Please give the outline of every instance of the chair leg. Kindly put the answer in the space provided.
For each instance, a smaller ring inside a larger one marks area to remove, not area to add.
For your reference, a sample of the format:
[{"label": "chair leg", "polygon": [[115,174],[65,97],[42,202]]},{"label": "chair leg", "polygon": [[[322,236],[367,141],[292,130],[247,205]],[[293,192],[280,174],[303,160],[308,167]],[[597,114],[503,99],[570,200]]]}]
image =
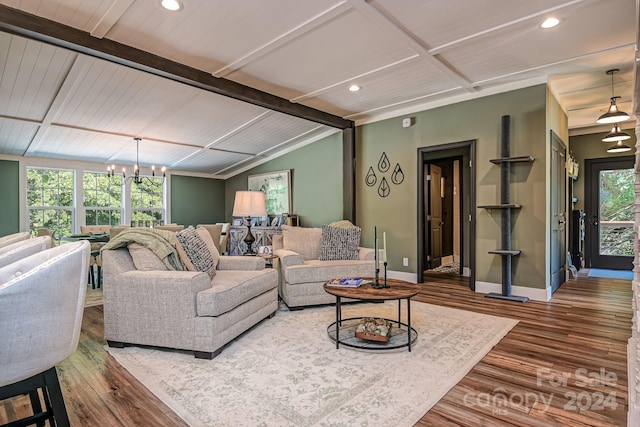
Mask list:
[{"label": "chair leg", "polygon": [[101,288],[102,280],[102,269],[100,265],[98,265],[97,268],[97,287],[100,288]]},{"label": "chair leg", "polygon": [[88,283],[92,285],[92,289],[95,289],[95,280],[93,272],[93,267],[92,263],[89,267],[88,272]]},{"label": "chair leg", "polygon": [[55,425],[59,427],[69,427],[70,424],[63,397],[59,381],[55,367],[53,367],[43,373],[46,386],[45,391],[49,396],[49,400],[51,404],[52,413],[55,421]]},{"label": "chair leg", "polygon": [[[41,402],[38,391],[37,389],[36,389],[29,392],[30,401],[32,409],[34,415],[42,412],[42,407]],[[44,427],[46,422],[42,421],[41,421],[37,423],[37,427]]]}]

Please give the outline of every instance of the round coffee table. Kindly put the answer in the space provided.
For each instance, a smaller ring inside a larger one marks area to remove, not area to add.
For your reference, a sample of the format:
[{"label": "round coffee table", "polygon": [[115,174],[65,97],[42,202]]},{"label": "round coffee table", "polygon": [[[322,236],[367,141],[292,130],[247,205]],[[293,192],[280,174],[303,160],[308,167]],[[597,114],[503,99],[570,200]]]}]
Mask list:
[{"label": "round coffee table", "polygon": [[[411,327],[411,318],[410,301],[412,297],[419,293],[420,289],[419,285],[395,279],[386,279],[389,287],[377,289],[370,284],[366,284],[353,288],[324,285],[324,291],[336,297],[336,321],[327,327],[327,331],[330,337],[336,344],[336,349],[341,344],[349,347],[373,350],[385,350],[398,348],[407,346],[410,353],[412,344],[417,338],[417,331]],[[341,298],[346,298],[364,301],[373,301],[398,300],[398,315],[397,320],[383,319],[397,324],[397,328],[391,328],[391,335],[386,343],[355,338],[355,329],[362,318],[353,318],[343,319],[341,309]],[[401,317],[401,300],[407,300],[407,322],[403,323]],[[406,334],[406,340],[401,338]]]}]

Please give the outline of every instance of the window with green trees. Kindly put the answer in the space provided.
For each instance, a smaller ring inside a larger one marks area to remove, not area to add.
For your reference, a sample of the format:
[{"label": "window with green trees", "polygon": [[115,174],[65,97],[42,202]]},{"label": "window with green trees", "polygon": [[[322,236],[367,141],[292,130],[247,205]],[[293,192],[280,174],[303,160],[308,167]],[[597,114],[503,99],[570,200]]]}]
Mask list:
[{"label": "window with green trees", "polygon": [[604,170],[600,172],[600,180],[599,239],[600,243],[599,254],[604,255],[620,255],[633,256],[633,246],[634,232],[633,228],[635,216],[635,194],[634,190],[635,180],[635,173],[633,169],[620,169],[618,170]]},{"label": "window with green trees", "polygon": [[55,239],[59,241],[61,237],[72,233],[75,204],[74,203],[74,171],[70,170],[35,168],[27,168],[27,206],[29,217],[30,229],[33,235],[37,234],[38,228],[49,228]]},{"label": "window with green trees", "polygon": [[85,225],[110,225],[114,226],[122,224],[123,210],[123,179],[121,175],[116,175],[109,177],[105,172],[83,172],[83,188],[85,215]]},{"label": "window with green trees", "polygon": [[140,184],[131,183],[132,222],[147,224],[157,223],[163,221],[165,216],[164,199],[164,179],[161,177],[144,177]]}]

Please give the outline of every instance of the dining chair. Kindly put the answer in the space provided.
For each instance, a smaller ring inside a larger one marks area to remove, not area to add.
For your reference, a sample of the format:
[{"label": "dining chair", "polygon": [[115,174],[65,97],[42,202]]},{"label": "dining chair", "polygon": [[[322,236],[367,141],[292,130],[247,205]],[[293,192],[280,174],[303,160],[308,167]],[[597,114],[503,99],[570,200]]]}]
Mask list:
[{"label": "dining chair", "polygon": [[90,244],[86,241],[79,241],[58,246],[42,251],[0,268],[0,340],[2,344],[0,354],[0,400],[26,394],[30,396],[33,413],[20,420],[9,420],[11,425],[43,424],[47,419],[52,426],[69,426],[69,421],[58,377],[55,366],[75,352],[78,344],[85,300]]},{"label": "dining chair", "polygon": [[52,246],[56,246],[58,243],[50,229],[45,227],[43,227],[37,229],[37,236],[48,236],[51,238],[52,242]]},{"label": "dining chair", "polygon": [[[93,289],[101,287],[102,277],[102,259],[99,251],[104,244],[104,242],[91,242],[91,253],[89,269],[89,280]],[[95,234],[103,234],[101,233],[111,234],[111,225],[91,225],[89,226],[85,225],[80,227],[81,234],[86,234],[90,233]]]}]

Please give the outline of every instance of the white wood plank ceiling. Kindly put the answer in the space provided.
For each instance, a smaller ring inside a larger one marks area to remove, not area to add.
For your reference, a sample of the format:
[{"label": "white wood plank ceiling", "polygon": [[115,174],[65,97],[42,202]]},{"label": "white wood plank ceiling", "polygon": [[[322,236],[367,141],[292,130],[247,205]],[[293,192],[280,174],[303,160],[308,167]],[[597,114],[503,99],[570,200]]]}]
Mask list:
[{"label": "white wood plank ceiling", "polygon": [[[618,104],[623,111],[634,112],[634,68],[637,62],[638,16],[636,0],[542,0],[530,1],[480,0],[182,0],[183,8],[178,12],[165,11],[156,0],[0,0],[1,4],[87,32],[94,37],[113,40],[198,69],[354,121],[358,124],[547,81],[567,113],[572,133],[603,131],[594,121],[607,108],[611,92],[611,78],[604,73],[612,67],[622,70],[615,76],[615,94],[622,97]],[[125,165],[135,162],[135,137],[141,137],[140,160],[143,166],[163,164],[175,170],[201,173],[224,178],[304,143],[338,130],[122,66],[21,37],[0,33],[0,154],[61,158]],[[550,15],[561,20],[557,27],[545,30],[539,26]],[[355,83],[363,88],[354,94],[346,88]]]}]

